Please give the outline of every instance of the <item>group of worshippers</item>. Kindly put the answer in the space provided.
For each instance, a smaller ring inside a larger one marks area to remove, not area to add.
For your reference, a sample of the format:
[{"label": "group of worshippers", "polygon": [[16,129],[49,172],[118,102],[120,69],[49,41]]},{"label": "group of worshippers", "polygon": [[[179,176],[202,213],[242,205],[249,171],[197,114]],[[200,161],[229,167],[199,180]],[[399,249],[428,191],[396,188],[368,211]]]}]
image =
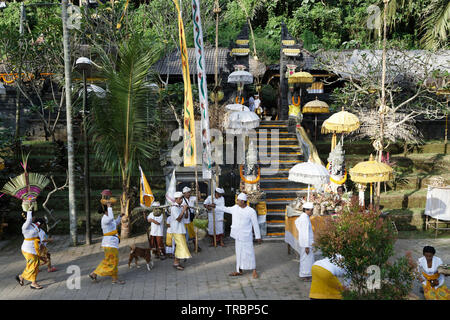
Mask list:
[{"label": "group of worshippers", "polygon": [[[247,195],[243,193],[239,194],[235,205],[231,207],[225,207],[224,190],[216,187],[213,201],[210,196],[204,201],[204,205],[208,210],[208,233],[213,239],[215,230],[216,240],[221,246],[225,246],[223,241],[224,235],[224,212],[230,213],[232,217],[231,231],[230,236],[235,239],[236,261],[236,270],[229,275],[236,276],[242,275],[244,270],[252,270],[253,278],[257,278],[255,255],[253,245],[253,232],[258,243],[262,242],[256,211],[247,205]],[[169,253],[173,255],[173,267],[180,271],[185,269],[181,262],[192,257],[188,247],[189,237],[189,229],[193,228],[193,210],[197,201],[196,197],[191,196],[191,191],[190,187],[185,187],[182,192],[175,192],[174,197],[175,203],[170,206],[170,214],[167,219],[166,248],[163,244],[163,217],[150,213],[147,218],[151,224],[150,241],[160,254],[161,257]],[[89,276],[93,281],[97,281],[97,276],[111,276],[114,283],[124,284],[124,280],[119,280],[117,275],[118,259],[118,247],[120,239],[117,230],[121,220],[121,216],[115,219],[109,202],[103,213],[102,222],[103,238],[102,245],[105,256],[98,266]],[[215,219],[212,215],[213,210],[215,211]],[[160,206],[156,202],[154,208]]]},{"label": "group of worshippers", "polygon": [[[203,204],[208,211],[208,232],[214,243],[214,233],[216,236],[216,241],[221,246],[225,246],[223,241],[224,235],[224,212],[230,213],[232,217],[231,231],[230,236],[235,239],[236,261],[236,271],[231,273],[230,276],[238,276],[243,274],[243,270],[253,270],[253,278],[257,278],[255,255],[253,245],[253,231],[258,242],[261,243],[261,238],[256,211],[247,205],[247,195],[244,193],[239,194],[235,205],[231,207],[225,207],[224,190],[220,188],[216,188],[214,194],[214,200],[211,195],[206,198]],[[188,220],[189,214],[189,210],[195,205],[196,199],[190,199],[190,189],[186,188],[181,192],[176,192],[174,196],[175,200],[175,204],[171,206],[170,215],[167,220],[168,226],[166,241],[167,246],[175,245],[173,267],[179,270],[184,270],[181,260],[192,258],[187,245],[186,226],[192,222],[193,218]]]}]

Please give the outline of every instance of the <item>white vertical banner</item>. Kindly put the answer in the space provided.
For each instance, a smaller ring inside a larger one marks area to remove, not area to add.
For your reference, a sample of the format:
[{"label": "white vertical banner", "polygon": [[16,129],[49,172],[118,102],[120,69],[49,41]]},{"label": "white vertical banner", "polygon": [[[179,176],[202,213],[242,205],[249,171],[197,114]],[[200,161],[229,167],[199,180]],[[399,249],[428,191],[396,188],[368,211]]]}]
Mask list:
[{"label": "white vertical banner", "polygon": [[205,58],[205,53],[203,43],[203,36],[200,13],[200,0],[192,0],[193,20],[194,37],[198,83],[199,100],[201,116],[201,132],[202,154],[202,169],[203,179],[212,179],[212,168],[211,145],[209,122],[208,102],[207,81]]}]

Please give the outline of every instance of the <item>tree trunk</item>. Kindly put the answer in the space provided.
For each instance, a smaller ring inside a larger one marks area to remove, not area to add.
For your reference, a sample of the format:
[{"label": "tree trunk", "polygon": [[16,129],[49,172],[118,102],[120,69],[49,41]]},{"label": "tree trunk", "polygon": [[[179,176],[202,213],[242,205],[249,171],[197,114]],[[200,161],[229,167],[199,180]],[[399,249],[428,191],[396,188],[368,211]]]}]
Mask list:
[{"label": "tree trunk", "polygon": [[66,96],[66,100],[67,140],[68,162],[69,193],[69,207],[70,229],[71,242],[73,246],[77,246],[77,219],[76,214],[75,191],[74,168],[74,156],[73,137],[72,126],[71,83],[71,69],[69,32],[67,24],[68,15],[67,10],[67,0],[62,0],[62,10],[63,32],[64,60]]},{"label": "tree trunk", "polygon": [[131,231],[131,227],[129,213],[130,196],[127,188],[126,190],[124,185],[124,190],[121,197],[121,214],[125,214],[122,216],[121,223],[121,238],[124,239],[130,238],[129,237]]}]

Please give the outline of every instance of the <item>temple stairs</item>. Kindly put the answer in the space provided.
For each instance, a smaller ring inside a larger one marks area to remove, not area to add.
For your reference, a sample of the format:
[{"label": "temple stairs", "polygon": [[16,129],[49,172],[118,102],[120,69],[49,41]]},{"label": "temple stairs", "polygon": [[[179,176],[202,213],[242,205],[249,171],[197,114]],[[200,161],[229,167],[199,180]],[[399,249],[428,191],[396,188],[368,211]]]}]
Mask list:
[{"label": "temple stairs", "polygon": [[[257,137],[251,137],[250,140],[258,143],[258,159],[261,168],[260,189],[266,192],[267,215],[266,219],[267,223],[267,234],[265,238],[269,240],[284,239],[285,223],[285,209],[287,205],[297,197],[296,193],[303,190],[307,189],[307,185],[300,183],[296,183],[288,180],[289,170],[296,164],[304,161],[303,152],[299,145],[296,134],[288,132],[287,121],[279,120],[281,121],[261,121],[259,126],[256,130],[258,134]],[[264,156],[277,159],[265,164],[260,161],[262,156],[264,160]],[[278,130],[278,141],[272,136],[276,134],[274,130]],[[267,129],[267,136],[261,135]]]}]

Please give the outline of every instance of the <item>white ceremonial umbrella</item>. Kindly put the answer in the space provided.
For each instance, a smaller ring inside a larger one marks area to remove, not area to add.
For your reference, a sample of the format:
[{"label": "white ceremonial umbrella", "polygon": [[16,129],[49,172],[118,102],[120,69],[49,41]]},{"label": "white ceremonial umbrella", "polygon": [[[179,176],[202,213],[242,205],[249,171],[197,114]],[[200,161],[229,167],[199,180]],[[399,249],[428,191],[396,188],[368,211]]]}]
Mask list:
[{"label": "white ceremonial umbrella", "polygon": [[308,203],[309,201],[310,189],[310,185],[314,185],[317,191],[321,186],[330,182],[330,176],[328,171],[323,165],[312,162],[311,158],[306,162],[297,164],[289,170],[288,180],[292,181],[297,182],[308,184]]},{"label": "white ceremonial umbrella", "polygon": [[235,130],[239,129],[243,131],[256,128],[258,127],[260,122],[260,118],[253,112],[249,111],[239,111],[231,113],[228,119],[228,129],[235,129]]},{"label": "white ceremonial umbrella", "polygon": [[240,104],[230,104],[225,107],[227,111],[235,112],[238,111],[250,111],[248,107],[244,105]]},{"label": "white ceremonial umbrella", "polygon": [[228,77],[228,83],[237,83],[248,84],[253,83],[253,75],[247,71],[239,70],[231,73]]}]

